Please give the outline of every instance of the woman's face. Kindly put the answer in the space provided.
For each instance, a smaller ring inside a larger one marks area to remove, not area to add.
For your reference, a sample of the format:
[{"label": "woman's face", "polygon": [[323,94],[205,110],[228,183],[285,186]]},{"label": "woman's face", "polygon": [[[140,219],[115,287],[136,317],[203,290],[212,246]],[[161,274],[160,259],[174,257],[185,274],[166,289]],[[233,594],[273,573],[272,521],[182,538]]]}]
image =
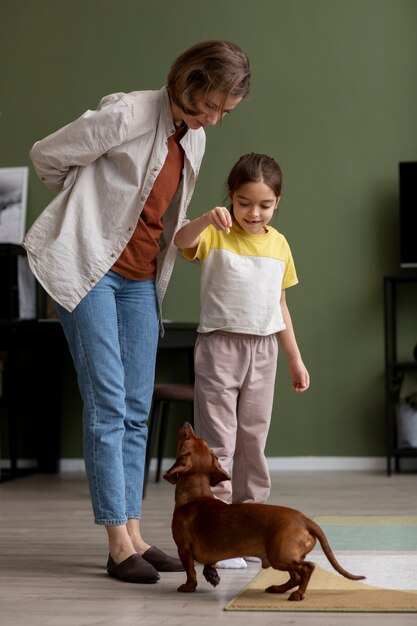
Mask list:
[{"label": "woman's face", "polygon": [[191,130],[196,130],[205,126],[217,124],[224,116],[232,111],[241,101],[241,97],[228,96],[225,103],[222,112],[222,106],[224,95],[220,90],[210,90],[206,95],[201,92],[197,93],[194,103],[200,112],[196,115],[192,115],[185,112],[180,108],[171,102],[171,106],[173,117],[175,123],[184,122]]}]

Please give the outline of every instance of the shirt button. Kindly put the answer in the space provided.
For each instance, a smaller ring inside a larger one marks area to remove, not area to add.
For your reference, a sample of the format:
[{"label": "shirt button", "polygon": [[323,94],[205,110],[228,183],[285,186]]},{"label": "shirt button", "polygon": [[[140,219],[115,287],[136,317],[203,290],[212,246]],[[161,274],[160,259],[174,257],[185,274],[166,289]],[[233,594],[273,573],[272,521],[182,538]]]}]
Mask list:
[{"label": "shirt button", "polygon": [[90,277],[90,281],[91,283],[95,283],[96,281],[94,277]]},{"label": "shirt button", "polygon": [[141,195],[141,201],[144,202],[146,198],[147,197],[143,195],[142,197]]}]

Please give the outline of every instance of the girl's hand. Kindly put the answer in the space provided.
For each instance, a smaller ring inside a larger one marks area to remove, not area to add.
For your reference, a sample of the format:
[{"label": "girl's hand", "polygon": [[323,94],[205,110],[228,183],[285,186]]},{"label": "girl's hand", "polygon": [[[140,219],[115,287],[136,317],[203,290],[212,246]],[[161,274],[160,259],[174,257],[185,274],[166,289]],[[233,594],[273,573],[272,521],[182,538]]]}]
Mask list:
[{"label": "girl's hand", "polygon": [[310,379],[309,374],[307,370],[302,361],[297,361],[289,364],[289,368],[293,383],[292,382],[292,387],[293,391],[297,393],[301,393],[305,391],[309,388],[310,384]]},{"label": "girl's hand", "polygon": [[208,214],[212,225],[220,231],[230,232],[230,228],[232,227],[232,219],[229,210],[225,207],[217,206],[211,210]]}]

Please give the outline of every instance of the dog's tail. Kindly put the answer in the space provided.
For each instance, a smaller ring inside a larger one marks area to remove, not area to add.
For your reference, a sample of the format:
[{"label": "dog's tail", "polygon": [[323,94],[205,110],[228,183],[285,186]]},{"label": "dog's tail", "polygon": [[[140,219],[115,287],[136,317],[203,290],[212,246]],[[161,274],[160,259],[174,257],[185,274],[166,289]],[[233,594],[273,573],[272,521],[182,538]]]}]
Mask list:
[{"label": "dog's tail", "polygon": [[346,578],[352,580],[362,580],[366,578],[365,576],[354,575],[346,570],[339,564],[321,527],[312,520],[309,520],[307,528],[312,535],[318,539],[325,555],[330,563],[336,571]]}]

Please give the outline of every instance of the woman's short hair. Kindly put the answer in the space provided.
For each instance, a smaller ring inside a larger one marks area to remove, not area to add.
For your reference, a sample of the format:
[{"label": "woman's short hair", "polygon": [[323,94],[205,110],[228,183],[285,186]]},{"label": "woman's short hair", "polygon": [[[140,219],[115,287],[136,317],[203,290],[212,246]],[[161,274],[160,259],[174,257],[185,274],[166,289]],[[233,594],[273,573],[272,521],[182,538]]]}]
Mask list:
[{"label": "woman's short hair", "polygon": [[228,97],[245,98],[249,92],[250,84],[250,67],[248,58],[241,48],[232,42],[220,40],[211,40],[198,43],[181,54],[172,64],[167,79],[167,88],[172,102],[183,110],[186,114],[195,115],[201,113],[195,103],[195,96],[202,91],[205,96],[211,90],[218,90],[224,94],[224,98],[221,104],[221,113],[223,113],[224,104]]}]

